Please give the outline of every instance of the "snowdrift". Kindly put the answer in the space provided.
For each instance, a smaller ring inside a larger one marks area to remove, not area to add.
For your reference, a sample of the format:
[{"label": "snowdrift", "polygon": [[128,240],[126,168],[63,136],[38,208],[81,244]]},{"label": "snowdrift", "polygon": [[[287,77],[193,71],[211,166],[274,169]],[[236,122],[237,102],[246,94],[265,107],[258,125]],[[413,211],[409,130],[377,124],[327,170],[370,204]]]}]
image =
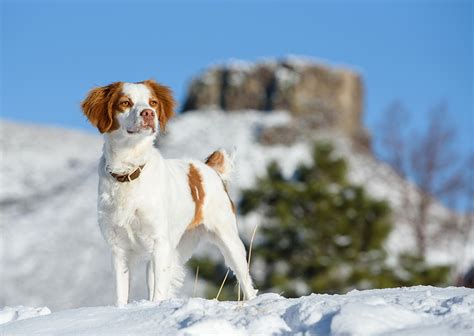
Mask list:
[{"label": "snowdrift", "polygon": [[145,301],[131,303],[123,308],[109,307],[82,308],[57,312],[47,315],[47,308],[38,309],[38,317],[16,320],[23,317],[19,308],[19,315],[11,315],[12,308],[0,312],[0,318],[6,319],[11,316],[11,321],[0,326],[0,334],[7,335],[25,334],[30,335],[39,334],[58,335],[73,334],[116,335],[120,334],[149,335],[278,335],[306,333],[313,335],[378,335],[382,334],[399,335],[465,335],[474,333],[474,290],[463,288],[440,288],[419,286],[419,287],[358,291],[352,291],[345,295],[332,295],[316,294],[294,299],[286,299],[276,294],[265,294],[247,302],[222,302],[197,298],[187,299],[172,299],[155,304]]}]

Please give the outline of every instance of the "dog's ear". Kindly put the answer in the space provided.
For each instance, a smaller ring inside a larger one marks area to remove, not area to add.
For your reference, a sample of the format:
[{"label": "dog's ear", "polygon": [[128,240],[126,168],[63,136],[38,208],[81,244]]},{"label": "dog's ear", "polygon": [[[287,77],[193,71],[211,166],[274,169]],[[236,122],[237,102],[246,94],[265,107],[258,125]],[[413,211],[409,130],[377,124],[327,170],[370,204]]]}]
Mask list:
[{"label": "dog's ear", "polygon": [[160,109],[159,114],[159,118],[160,126],[161,130],[164,130],[167,122],[174,114],[174,109],[176,104],[173,95],[172,91],[167,87],[160,84],[153,80],[147,80],[142,82],[149,87],[154,94],[158,100]]},{"label": "dog's ear", "polygon": [[86,98],[81,104],[83,112],[92,124],[97,127],[100,133],[109,132],[119,128],[119,124],[115,118],[114,111],[114,102],[120,92],[122,86],[122,82],[116,82],[105,86],[92,89]]}]

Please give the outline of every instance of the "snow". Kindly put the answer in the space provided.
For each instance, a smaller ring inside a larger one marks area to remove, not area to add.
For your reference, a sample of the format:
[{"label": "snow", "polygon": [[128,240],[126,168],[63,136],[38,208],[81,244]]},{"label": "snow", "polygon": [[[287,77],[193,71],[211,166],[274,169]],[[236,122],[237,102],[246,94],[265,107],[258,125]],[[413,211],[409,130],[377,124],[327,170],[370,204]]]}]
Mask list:
[{"label": "snow", "polygon": [[14,307],[6,307],[0,308],[0,325],[8,322],[21,320],[38,316],[47,315],[51,313],[50,309],[46,307],[37,308],[20,306]]},{"label": "snow", "polygon": [[[99,136],[71,130],[14,123],[2,120],[0,124],[1,159],[0,164],[0,284],[0,307],[22,305],[34,307],[47,306],[53,310],[90,306],[102,306],[113,302],[114,293],[110,252],[100,234],[96,220],[97,166],[103,140]],[[261,129],[292,123],[292,117],[284,112],[261,113],[253,111],[225,113],[218,111],[198,111],[179,115],[170,122],[167,135],[158,141],[163,155],[168,158],[192,158],[203,159],[218,147],[236,153],[235,174],[231,177],[230,194],[238,201],[242,189],[252,187],[259,176],[263,176],[270,161],[275,160],[281,165],[285,175],[290,177],[297,164],[310,162],[311,140],[297,142],[289,146],[279,145],[268,146],[257,142]],[[367,154],[356,151],[342,135],[318,131],[314,133],[320,139],[330,139],[336,147],[337,152],[349,161],[350,179],[365,186],[372,194],[388,199],[395,209],[395,231],[391,234],[387,247],[390,255],[413,248],[412,233],[404,220],[401,199],[403,192],[417,193],[415,189],[400,178],[388,167]],[[470,238],[465,243],[447,235],[444,240],[428,248],[430,262],[448,261],[464,267],[474,261],[474,239]],[[262,218],[257,212],[238,219],[241,236],[249,240],[256,224],[261,224]],[[132,299],[140,299],[146,296],[143,264],[139,265],[132,277]],[[190,271],[181,295],[185,298],[192,294],[194,275]],[[255,278],[265,277],[264,271],[256,258],[251,271]],[[450,212],[440,205],[431,220],[435,222]],[[335,237],[340,243],[344,243],[344,237]],[[197,295],[202,296],[204,292],[197,289]],[[458,255],[465,250],[464,258]],[[209,251],[204,245],[200,250]]]},{"label": "snow", "polygon": [[383,334],[398,335],[435,335],[447,334],[466,335],[474,333],[474,290],[465,288],[441,288],[418,286],[419,287],[355,291],[342,295],[313,294],[295,299],[287,299],[276,294],[263,294],[250,301],[244,302],[222,302],[198,298],[166,300],[156,304],[146,301],[135,302],[120,308],[110,306],[81,308],[56,312],[46,315],[38,312],[38,317],[11,321],[0,326],[0,334],[52,334],[56,335],[73,334],[124,334],[147,335],[165,334],[182,335],[274,335],[297,334],[326,335],[379,335]]},{"label": "snow", "polygon": [[[340,313],[334,318],[331,325],[331,330],[338,335],[350,334],[352,333],[360,335],[369,335],[381,333],[386,333],[390,331],[397,330],[401,328],[411,327],[422,322],[422,317],[418,314],[405,308],[392,306],[388,305],[381,300],[383,302],[374,304],[358,303],[350,303],[341,308]],[[352,321],[358,321],[357,325]],[[402,327],[400,321],[404,321]]]}]

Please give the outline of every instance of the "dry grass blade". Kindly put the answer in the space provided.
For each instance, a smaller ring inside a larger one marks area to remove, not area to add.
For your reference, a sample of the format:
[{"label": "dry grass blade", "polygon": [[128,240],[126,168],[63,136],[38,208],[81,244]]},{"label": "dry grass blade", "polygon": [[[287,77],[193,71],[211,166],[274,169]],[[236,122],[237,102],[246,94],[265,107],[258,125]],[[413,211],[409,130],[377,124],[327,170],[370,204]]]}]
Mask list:
[{"label": "dry grass blade", "polygon": [[229,267],[227,270],[227,272],[225,276],[218,292],[216,298],[215,296],[215,300],[218,300],[219,297],[224,285],[230,271]]},{"label": "dry grass blade", "polygon": [[[248,262],[248,267],[250,273],[250,265],[252,252],[253,244],[254,239],[257,231],[258,225],[259,224],[256,224],[253,231],[250,243],[249,249]],[[240,301],[240,285],[238,282],[238,301]]]},{"label": "dry grass blade", "polygon": [[248,263],[248,267],[250,268],[251,257],[252,251],[253,243],[256,233],[258,226],[258,224],[256,224],[254,228],[254,229],[251,239],[249,250]]},{"label": "dry grass blade", "polygon": [[198,278],[199,272],[199,266],[197,266],[196,272],[194,285],[193,290],[193,297],[195,297],[195,293],[196,291]]}]

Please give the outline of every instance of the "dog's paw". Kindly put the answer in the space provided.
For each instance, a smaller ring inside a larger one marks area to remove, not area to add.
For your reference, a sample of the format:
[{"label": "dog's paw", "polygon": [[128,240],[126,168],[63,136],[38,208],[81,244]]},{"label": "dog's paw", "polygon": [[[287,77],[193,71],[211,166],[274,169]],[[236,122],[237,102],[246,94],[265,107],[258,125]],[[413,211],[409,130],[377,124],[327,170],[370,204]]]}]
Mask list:
[{"label": "dog's paw", "polygon": [[116,302],[116,307],[119,308],[124,308],[127,304],[128,303],[120,302]]},{"label": "dog's paw", "polygon": [[156,303],[158,303],[165,300],[169,299],[169,296],[167,295],[157,294],[159,295],[154,295],[152,300],[151,301],[151,302]]},{"label": "dog's paw", "polygon": [[246,300],[250,300],[256,297],[258,292],[258,290],[256,289],[252,289],[248,294],[247,292],[246,299]]}]

